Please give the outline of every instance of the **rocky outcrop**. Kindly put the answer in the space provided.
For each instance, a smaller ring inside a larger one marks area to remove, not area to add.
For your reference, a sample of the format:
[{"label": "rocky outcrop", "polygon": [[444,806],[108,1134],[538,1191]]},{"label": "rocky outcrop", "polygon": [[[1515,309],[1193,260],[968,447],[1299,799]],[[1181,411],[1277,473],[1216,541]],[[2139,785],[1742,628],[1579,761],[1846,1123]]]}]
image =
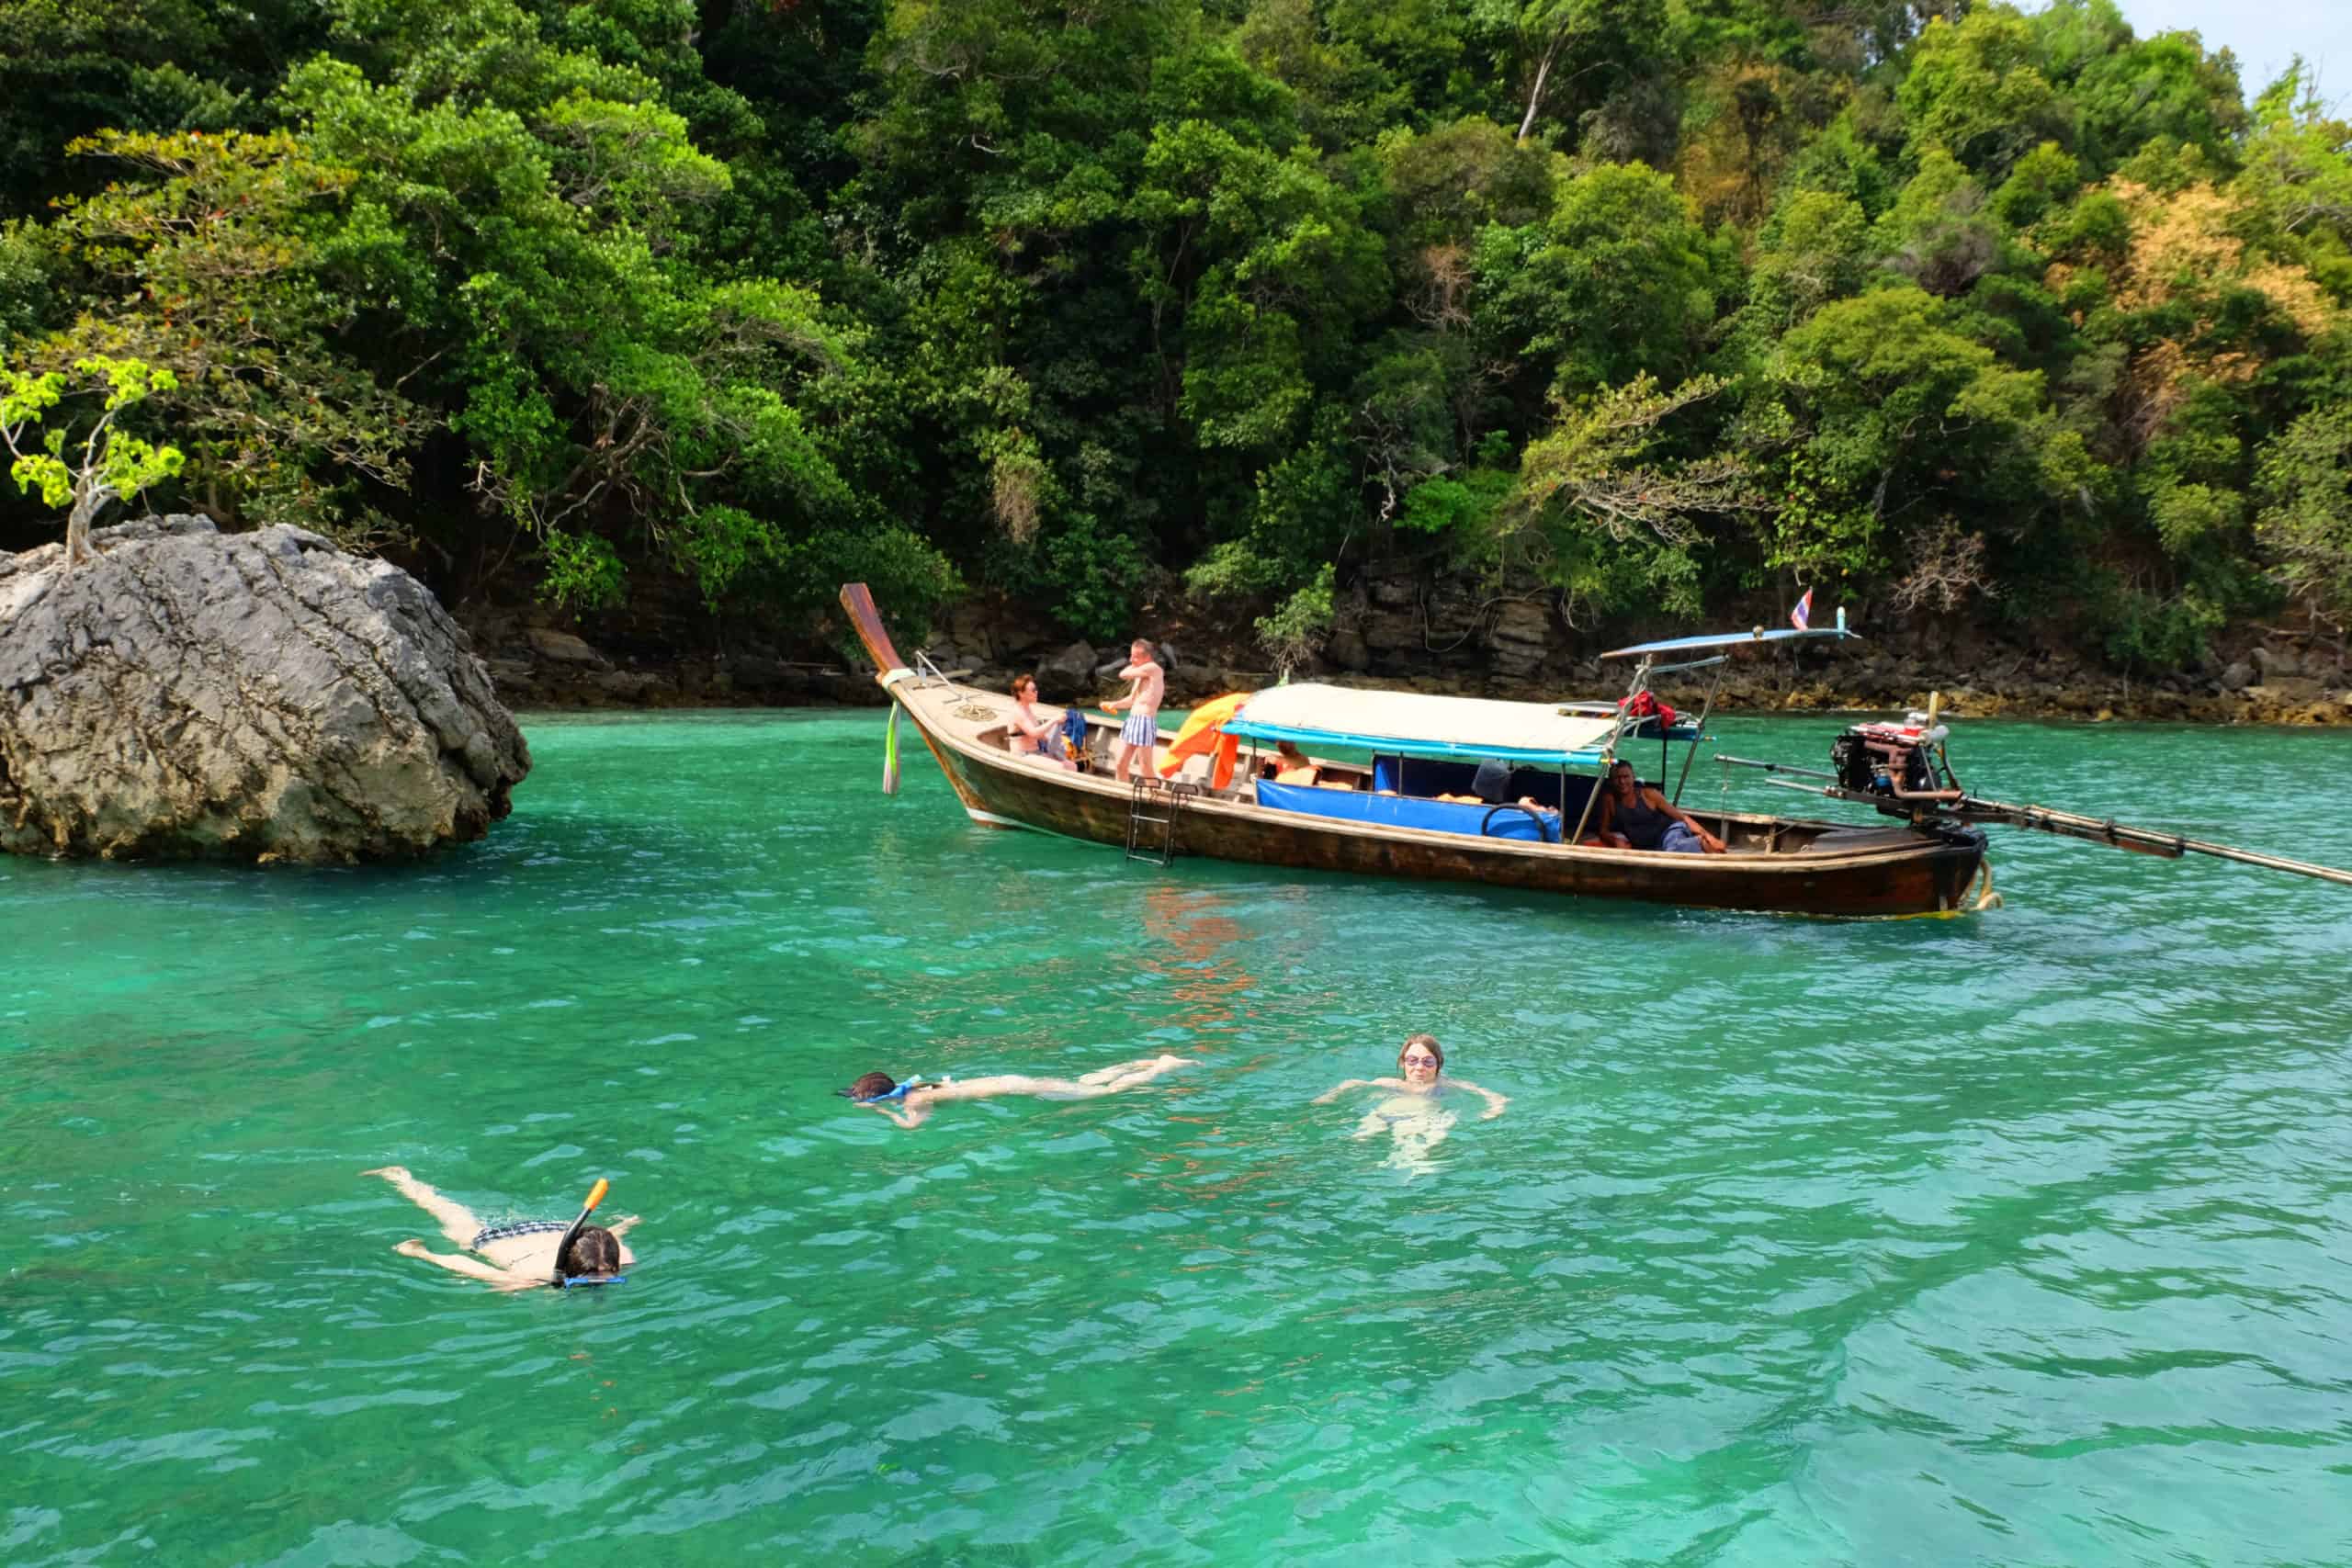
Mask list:
[{"label": "rocky outcrop", "polygon": [[1097,655],[1091,644],[1080,641],[1069,645],[1037,666],[1036,673],[1041,686],[1041,694],[1048,701],[1059,702],[1074,700],[1092,690]]},{"label": "rocky outcrop", "polygon": [[510,810],[510,792],[530,768],[526,744],[462,632],[422,584],[394,566],[347,555],[321,536],[282,525],[231,537],[202,518],[173,515],[95,531],[96,558],[67,571],[61,545],[0,557],[0,848],[18,853],[332,863],[415,857],[446,841],[476,839]]}]

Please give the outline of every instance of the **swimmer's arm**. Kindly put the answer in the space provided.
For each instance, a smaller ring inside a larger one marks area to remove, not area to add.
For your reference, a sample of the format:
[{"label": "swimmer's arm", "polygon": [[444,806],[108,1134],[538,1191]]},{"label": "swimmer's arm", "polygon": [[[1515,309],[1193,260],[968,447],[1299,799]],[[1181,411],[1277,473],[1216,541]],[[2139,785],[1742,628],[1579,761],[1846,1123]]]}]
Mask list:
[{"label": "swimmer's arm", "polygon": [[1509,1102],[1509,1098],[1465,1080],[1451,1079],[1450,1086],[1476,1093],[1485,1099],[1488,1108],[1481,1116],[1480,1120],[1491,1120],[1500,1116]]},{"label": "swimmer's arm", "polygon": [[903,1129],[911,1130],[919,1126],[928,1114],[928,1107],[903,1111],[893,1106],[876,1103],[869,1104],[866,1108],[884,1115]]},{"label": "swimmer's arm", "polygon": [[513,1273],[468,1257],[433,1253],[420,1239],[412,1238],[397,1245],[394,1250],[401,1256],[417,1258],[488,1284],[502,1291],[516,1291],[544,1284],[548,1281]]},{"label": "swimmer's arm", "polygon": [[1348,1089],[1370,1087],[1369,1080],[1351,1078],[1344,1081],[1313,1099],[1309,1103],[1316,1104],[1329,1103]]},{"label": "swimmer's arm", "polygon": [[616,1239],[624,1235],[640,1222],[641,1216],[631,1215],[622,1219],[609,1228],[609,1232]]}]

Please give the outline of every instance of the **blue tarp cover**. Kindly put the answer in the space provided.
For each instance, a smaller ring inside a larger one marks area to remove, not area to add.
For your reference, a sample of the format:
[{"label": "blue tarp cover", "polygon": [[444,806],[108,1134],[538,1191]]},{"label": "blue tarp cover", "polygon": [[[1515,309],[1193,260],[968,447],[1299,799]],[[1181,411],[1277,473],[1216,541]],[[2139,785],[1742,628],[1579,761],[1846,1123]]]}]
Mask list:
[{"label": "blue tarp cover", "polygon": [[[1376,825],[1478,836],[1490,809],[1487,806],[1329,789],[1309,785],[1286,785],[1261,780],[1256,786],[1259,804],[1275,809]],[[1536,822],[1523,810],[1514,808],[1495,812],[1490,837],[1535,841],[1540,837]],[[1555,839],[1560,830],[1555,818],[1547,837]]]}]

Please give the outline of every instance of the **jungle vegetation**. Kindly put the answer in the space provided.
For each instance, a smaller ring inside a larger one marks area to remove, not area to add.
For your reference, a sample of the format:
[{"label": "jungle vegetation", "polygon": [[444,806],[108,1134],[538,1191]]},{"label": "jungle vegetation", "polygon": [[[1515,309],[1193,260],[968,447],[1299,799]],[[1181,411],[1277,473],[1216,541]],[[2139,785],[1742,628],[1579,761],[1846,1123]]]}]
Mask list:
[{"label": "jungle vegetation", "polygon": [[2188,33],[2137,38],[2110,0],[2058,0],[2039,11],[1952,0],[0,0],[0,358],[26,482],[0,488],[0,528],[18,545],[56,536],[102,482],[98,429],[150,500],[242,526],[288,520],[392,553],[434,581],[590,608],[684,584],[714,611],[807,626],[849,577],[911,617],[976,587],[1012,595],[1098,640],[1125,633],[1136,603],[1176,580],[1292,651],[1314,645],[1348,582],[1398,552],[1555,596],[1570,617],[1698,614],[1826,582],[1839,597],[1995,622],[2050,621],[2120,663],[2176,667],[2233,620],[2294,614],[2339,627],[2352,613],[2352,136],[2303,68],[2259,84]]}]

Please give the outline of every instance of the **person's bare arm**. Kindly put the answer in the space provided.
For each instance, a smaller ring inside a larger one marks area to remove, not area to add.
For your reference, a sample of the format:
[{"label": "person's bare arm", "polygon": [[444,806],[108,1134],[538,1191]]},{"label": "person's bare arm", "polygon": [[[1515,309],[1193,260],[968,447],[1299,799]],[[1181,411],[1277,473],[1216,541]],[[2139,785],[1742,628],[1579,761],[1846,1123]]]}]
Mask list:
[{"label": "person's bare arm", "polygon": [[1646,792],[1657,807],[1664,812],[1671,818],[1682,824],[1701,839],[1702,845],[1719,853],[1724,849],[1722,840],[1698,822],[1695,818],[1665,799],[1662,794],[1655,789]]},{"label": "person's bare arm", "polygon": [[641,1216],[628,1215],[608,1228],[611,1235],[617,1239],[640,1222]]},{"label": "person's bare arm", "polygon": [[928,1114],[928,1106],[903,1111],[895,1106],[879,1103],[870,1103],[865,1108],[884,1115],[904,1129],[911,1130],[919,1126]]},{"label": "person's bare arm", "polygon": [[1370,1087],[1369,1080],[1351,1078],[1345,1080],[1310,1100],[1311,1104],[1329,1103],[1348,1089]]},{"label": "person's bare arm", "polygon": [[1509,1102],[1509,1098],[1465,1080],[1448,1078],[1447,1082],[1450,1087],[1465,1090],[1479,1095],[1486,1100],[1487,1108],[1481,1115],[1480,1120],[1491,1120],[1500,1116]]},{"label": "person's bare arm", "polygon": [[411,1238],[397,1245],[394,1250],[400,1255],[430,1262],[444,1269],[491,1285],[502,1291],[516,1291],[548,1282],[514,1274],[469,1257],[435,1254],[420,1239]]}]

